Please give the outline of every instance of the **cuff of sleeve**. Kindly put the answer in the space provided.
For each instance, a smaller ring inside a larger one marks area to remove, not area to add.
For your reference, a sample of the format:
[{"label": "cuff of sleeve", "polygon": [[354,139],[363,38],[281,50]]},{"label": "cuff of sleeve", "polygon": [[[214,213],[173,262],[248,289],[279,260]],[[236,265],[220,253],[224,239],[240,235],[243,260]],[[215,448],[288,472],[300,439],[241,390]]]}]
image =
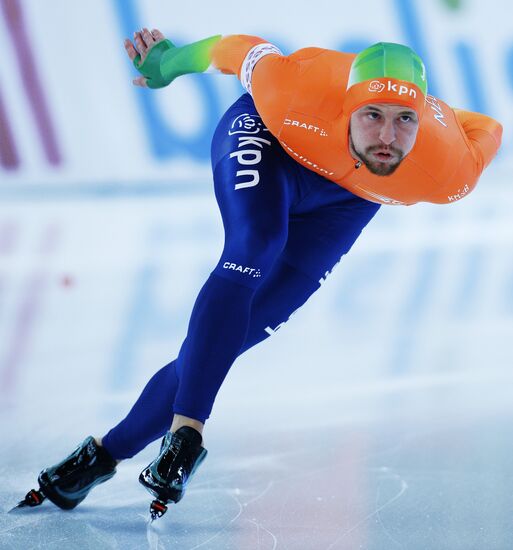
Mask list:
[{"label": "cuff of sleeve", "polygon": [[251,83],[253,71],[259,60],[268,55],[274,54],[283,55],[281,51],[275,46],[269,43],[261,43],[253,47],[248,53],[243,61],[240,73],[240,81],[248,93],[252,95],[252,87]]}]

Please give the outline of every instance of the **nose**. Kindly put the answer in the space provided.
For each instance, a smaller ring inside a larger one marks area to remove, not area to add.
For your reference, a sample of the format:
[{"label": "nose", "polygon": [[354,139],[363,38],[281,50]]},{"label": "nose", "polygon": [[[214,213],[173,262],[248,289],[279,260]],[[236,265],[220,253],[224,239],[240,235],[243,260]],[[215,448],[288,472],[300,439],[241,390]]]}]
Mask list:
[{"label": "nose", "polygon": [[380,141],[386,145],[389,145],[395,141],[396,137],[395,129],[394,125],[393,120],[387,119],[385,118],[380,131],[379,137]]}]

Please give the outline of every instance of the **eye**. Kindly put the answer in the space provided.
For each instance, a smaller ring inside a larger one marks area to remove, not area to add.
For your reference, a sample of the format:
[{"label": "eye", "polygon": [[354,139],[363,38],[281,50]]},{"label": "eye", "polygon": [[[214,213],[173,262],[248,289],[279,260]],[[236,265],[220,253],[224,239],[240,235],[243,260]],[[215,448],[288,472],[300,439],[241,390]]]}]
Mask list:
[{"label": "eye", "polygon": [[376,112],[372,111],[371,111],[367,113],[368,118],[372,120],[377,120],[380,118],[380,114]]},{"label": "eye", "polygon": [[406,115],[402,115],[399,117],[400,121],[406,123],[411,122],[415,122],[413,116],[404,114]]}]

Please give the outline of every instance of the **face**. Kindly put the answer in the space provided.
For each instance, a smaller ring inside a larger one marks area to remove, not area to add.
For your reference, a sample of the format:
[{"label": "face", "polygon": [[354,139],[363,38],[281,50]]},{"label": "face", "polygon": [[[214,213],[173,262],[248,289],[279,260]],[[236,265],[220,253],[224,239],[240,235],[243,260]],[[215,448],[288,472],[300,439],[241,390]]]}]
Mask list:
[{"label": "face", "polygon": [[380,103],[382,104],[368,104],[355,111],[351,116],[349,133],[351,153],[359,160],[364,163],[373,174],[381,176],[391,175],[397,168],[403,159],[412,149],[417,135],[419,123],[416,112],[404,106]]}]

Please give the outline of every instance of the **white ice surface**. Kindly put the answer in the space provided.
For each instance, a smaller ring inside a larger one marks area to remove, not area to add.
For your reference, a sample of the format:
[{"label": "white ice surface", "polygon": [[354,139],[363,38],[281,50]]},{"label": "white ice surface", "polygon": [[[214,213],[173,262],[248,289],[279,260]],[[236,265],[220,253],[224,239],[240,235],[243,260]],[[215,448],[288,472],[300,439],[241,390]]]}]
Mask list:
[{"label": "white ice surface", "polygon": [[513,285],[513,226],[510,215],[513,197],[503,189],[499,195],[477,190],[469,199],[452,206],[383,210],[320,290],[277,334],[238,360],[221,391],[204,436],[209,455],[181,502],[150,528],[147,524],[150,497],[137,482],[138,472],[157,454],[157,442],[120,467],[113,480],[95,489],[78,509],[65,513],[46,502],[39,509],[6,514],[34,483],[40,469],[61,459],[87,434],[101,435],[125,414],[148,377],[177,352],[195,294],[215,261],[221,242],[219,222],[211,195],[104,198],[2,202],[0,208],[0,486],[0,548],[238,549],[503,550],[513,547],[511,461]]}]

